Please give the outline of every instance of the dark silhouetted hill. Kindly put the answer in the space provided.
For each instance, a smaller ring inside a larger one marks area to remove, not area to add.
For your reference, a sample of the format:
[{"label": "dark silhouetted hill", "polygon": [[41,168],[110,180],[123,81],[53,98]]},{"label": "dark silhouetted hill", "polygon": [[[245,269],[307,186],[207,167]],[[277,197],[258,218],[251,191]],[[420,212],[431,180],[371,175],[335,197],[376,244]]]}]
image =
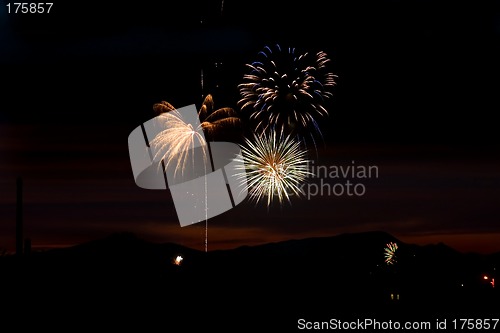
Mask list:
[{"label": "dark silhouetted hill", "polygon": [[[72,247],[45,251],[24,257],[2,257],[0,263],[2,274],[2,298],[15,309],[17,304],[32,316],[40,318],[56,315],[64,321],[115,325],[128,323],[161,324],[166,328],[177,327],[175,331],[189,331],[196,327],[230,330],[239,325],[255,329],[264,326],[282,331],[296,331],[298,318],[316,318],[326,320],[333,316],[346,319],[354,319],[370,316],[374,318],[409,318],[432,319],[454,315],[484,316],[499,309],[499,292],[490,283],[499,266],[500,253],[491,255],[463,254],[441,244],[422,246],[404,243],[384,232],[367,232],[280,242],[205,253],[171,243],[159,244],[147,242],[131,234],[124,233]],[[387,265],[384,260],[384,249],[389,241],[399,244],[394,265]],[[180,266],[172,262],[178,254],[184,258]]]}]

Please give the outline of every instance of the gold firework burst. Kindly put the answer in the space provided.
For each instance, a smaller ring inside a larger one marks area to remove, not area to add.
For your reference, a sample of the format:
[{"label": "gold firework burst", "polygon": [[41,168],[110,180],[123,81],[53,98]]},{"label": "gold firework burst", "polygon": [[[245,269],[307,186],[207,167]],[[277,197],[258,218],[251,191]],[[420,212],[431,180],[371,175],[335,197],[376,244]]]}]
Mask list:
[{"label": "gold firework burst", "polygon": [[291,137],[280,134],[273,130],[269,133],[260,135],[254,135],[253,140],[246,138],[244,144],[241,148],[242,152],[242,165],[244,165],[244,172],[238,173],[238,177],[245,177],[246,181],[246,190],[248,191],[250,198],[258,202],[267,199],[267,207],[276,198],[281,205],[286,199],[289,203],[291,195],[299,195],[303,194],[301,187],[306,178],[311,175],[308,167],[309,163],[307,159],[307,151],[301,148],[300,142]]}]

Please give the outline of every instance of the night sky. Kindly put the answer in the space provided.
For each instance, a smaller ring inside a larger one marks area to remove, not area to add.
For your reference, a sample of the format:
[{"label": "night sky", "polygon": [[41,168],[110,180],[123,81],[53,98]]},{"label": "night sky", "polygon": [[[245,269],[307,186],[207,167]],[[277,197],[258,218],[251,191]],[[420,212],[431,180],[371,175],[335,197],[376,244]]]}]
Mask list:
[{"label": "night sky", "polygon": [[[50,15],[7,14],[5,0],[0,3],[0,59],[2,87],[0,98],[0,248],[15,249],[16,177],[24,178],[24,232],[35,249],[74,245],[118,232],[131,232],[154,242],[173,242],[199,249],[204,249],[205,223],[180,228],[169,191],[143,190],[134,183],[128,152],[128,135],[133,129],[154,116],[152,104],[165,100],[178,107],[202,103],[202,94],[212,93],[216,107],[236,107],[239,97],[237,87],[246,71],[246,67],[266,45],[279,44],[310,52],[324,51],[329,55],[331,71],[338,76],[333,98],[325,104],[330,116],[320,122],[324,140],[318,143],[317,166],[377,166],[378,177],[351,180],[365,187],[363,196],[316,195],[310,198],[293,198],[291,204],[267,206],[248,201],[208,221],[208,249],[212,250],[284,240],[375,230],[387,231],[403,241],[421,244],[444,242],[458,250],[488,253],[500,251],[500,144],[497,117],[500,86],[500,6],[498,1],[331,1],[328,7],[316,0],[299,3],[259,1],[246,2],[218,1],[159,4],[152,1],[129,4],[109,1],[74,5],[55,1]],[[201,92],[200,73],[203,68],[205,90]],[[345,180],[323,179],[328,182]]]}]

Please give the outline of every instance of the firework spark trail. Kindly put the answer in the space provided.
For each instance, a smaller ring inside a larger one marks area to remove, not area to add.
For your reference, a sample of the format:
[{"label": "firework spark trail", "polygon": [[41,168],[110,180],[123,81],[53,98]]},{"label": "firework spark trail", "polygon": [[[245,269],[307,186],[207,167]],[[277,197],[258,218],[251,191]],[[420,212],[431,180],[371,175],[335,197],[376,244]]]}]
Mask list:
[{"label": "firework spark trail", "polygon": [[[208,195],[207,180],[206,163],[205,166],[205,174],[204,178],[205,194],[205,253],[209,252],[208,251],[208,201]],[[213,171],[215,170],[210,170]]]},{"label": "firework spark trail", "polygon": [[385,250],[384,249],[385,260],[386,264],[391,265],[395,264],[397,262],[396,257],[396,252],[398,248],[398,247],[397,243],[393,242],[391,242],[387,244]]},{"label": "firework spark trail", "polygon": [[201,93],[201,94],[202,99],[204,95],[204,76],[203,69],[201,69],[200,77]]},{"label": "firework spark trail", "polygon": [[[208,252],[208,193],[206,176],[207,172],[206,165],[208,160],[207,143],[204,137],[201,124],[194,130],[192,124],[186,122],[177,110],[172,107],[169,111],[163,113],[158,116],[164,129],[156,135],[150,143],[150,146],[154,147],[156,152],[154,156],[155,160],[162,160],[164,163],[164,169],[167,170],[170,166],[174,166],[174,178],[179,171],[183,174],[189,159],[190,152],[193,152],[196,146],[201,146],[202,150],[203,162],[205,170],[204,178],[205,184],[205,252]],[[190,155],[192,163],[194,163],[194,153]],[[166,105],[170,108],[170,104],[164,103]]]},{"label": "firework spark trail", "polygon": [[244,82],[238,86],[241,97],[237,104],[243,112],[249,112],[249,118],[257,122],[256,131],[263,132],[270,126],[279,127],[283,126],[300,129],[312,128],[321,135],[316,117],[325,117],[329,114],[324,106],[324,102],[333,96],[331,90],[336,84],[335,80],[337,76],[328,71],[327,65],[330,60],[325,52],[321,51],[314,54],[308,53],[298,54],[295,48],[282,49],[278,44],[274,49],[268,46],[258,53],[259,59],[251,64],[247,64],[249,71],[243,78]]},{"label": "firework spark trail", "polygon": [[242,163],[244,170],[236,175],[238,178],[246,180],[246,189],[250,197],[257,203],[266,198],[268,208],[275,197],[281,205],[285,199],[290,203],[290,196],[303,194],[301,187],[302,183],[312,174],[309,170],[307,156],[307,151],[302,149],[299,141],[295,140],[290,136],[284,137],[281,131],[279,135],[273,130],[270,134],[254,135],[253,140],[246,138],[245,143],[241,148]]},{"label": "firework spark trail", "polygon": [[[241,125],[241,120],[233,109],[227,107],[219,109],[214,109],[214,102],[212,97],[209,93],[204,99],[201,107],[198,113],[198,119],[203,122],[198,125],[195,131],[192,125],[186,122],[176,108],[166,101],[154,105],[155,112],[160,115],[161,124],[165,127],[149,144],[156,149],[155,159],[159,158],[164,161],[164,169],[166,169],[177,160],[174,173],[174,177],[179,170],[184,171],[188,158],[188,154],[194,148],[196,143],[203,147],[203,161],[205,169],[205,174],[207,174],[206,163],[209,157],[211,159],[208,143],[209,139],[205,140],[205,134],[209,138],[213,138],[217,133],[234,128],[239,128]],[[207,180],[205,176],[204,180],[205,184],[205,252],[208,252],[208,207]],[[203,69],[201,69],[201,87],[203,91]],[[212,164],[211,172],[214,172]],[[180,151],[182,154],[177,157]],[[194,164],[194,155],[192,158]]]}]

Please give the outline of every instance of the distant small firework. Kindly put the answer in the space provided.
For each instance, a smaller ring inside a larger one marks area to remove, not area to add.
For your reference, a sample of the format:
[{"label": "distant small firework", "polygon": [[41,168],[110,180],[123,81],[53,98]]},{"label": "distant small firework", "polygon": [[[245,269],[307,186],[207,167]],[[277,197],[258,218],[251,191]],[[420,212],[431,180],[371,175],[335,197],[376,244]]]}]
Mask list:
[{"label": "distant small firework", "polygon": [[325,101],[332,97],[332,89],[336,84],[335,80],[337,76],[328,71],[327,65],[330,60],[325,52],[299,54],[295,48],[282,49],[278,44],[273,48],[267,46],[258,54],[259,60],[247,65],[250,72],[243,77],[244,82],[238,86],[241,97],[237,104],[243,112],[249,112],[249,118],[257,122],[256,132],[265,131],[270,126],[285,128],[295,132],[300,129],[311,128],[321,134],[316,118],[327,116],[328,112],[324,106]]},{"label": "distant small firework", "polygon": [[309,171],[307,156],[307,151],[303,149],[298,141],[289,136],[279,135],[274,130],[269,133],[259,135],[255,134],[253,140],[246,138],[244,143],[241,148],[242,163],[245,170],[237,175],[246,178],[246,190],[248,191],[250,198],[258,202],[267,199],[267,205],[268,207],[275,198],[282,204],[285,199],[290,203],[290,196],[303,194],[301,187],[302,183],[312,174]]},{"label": "distant small firework", "polygon": [[178,266],[180,266],[181,265],[183,261],[183,257],[179,255],[173,260],[173,262],[174,264]]},{"label": "distant small firework", "polygon": [[395,264],[397,261],[396,254],[398,247],[397,243],[393,242],[391,242],[387,244],[384,253],[385,251],[385,260],[386,264],[391,265]]}]

